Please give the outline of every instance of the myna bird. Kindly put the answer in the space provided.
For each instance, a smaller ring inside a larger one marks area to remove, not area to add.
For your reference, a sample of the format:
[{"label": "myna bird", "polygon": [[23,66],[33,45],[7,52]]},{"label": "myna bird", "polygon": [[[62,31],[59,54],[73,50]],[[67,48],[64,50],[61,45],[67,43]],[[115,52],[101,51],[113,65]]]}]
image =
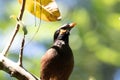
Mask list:
[{"label": "myna bird", "polygon": [[73,69],[74,63],[74,59],[72,51],[69,45],[69,39],[70,31],[75,25],[75,23],[70,23],[72,24],[67,24],[63,26],[54,33],[54,43],[50,49],[45,53],[41,59],[41,69],[40,73],[41,73],[40,79],[43,80],[68,80],[69,77]]}]

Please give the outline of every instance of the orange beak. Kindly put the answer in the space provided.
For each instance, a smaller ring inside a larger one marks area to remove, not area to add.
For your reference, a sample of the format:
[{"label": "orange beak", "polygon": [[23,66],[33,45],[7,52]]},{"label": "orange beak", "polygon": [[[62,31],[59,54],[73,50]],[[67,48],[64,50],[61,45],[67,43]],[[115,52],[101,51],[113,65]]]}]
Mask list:
[{"label": "orange beak", "polygon": [[70,28],[72,28],[77,24],[75,23],[71,23],[69,24]]},{"label": "orange beak", "polygon": [[70,31],[74,26],[75,28],[76,23],[72,23],[68,24],[68,25],[66,29],[60,29],[60,33],[59,34],[61,35],[68,31]]}]

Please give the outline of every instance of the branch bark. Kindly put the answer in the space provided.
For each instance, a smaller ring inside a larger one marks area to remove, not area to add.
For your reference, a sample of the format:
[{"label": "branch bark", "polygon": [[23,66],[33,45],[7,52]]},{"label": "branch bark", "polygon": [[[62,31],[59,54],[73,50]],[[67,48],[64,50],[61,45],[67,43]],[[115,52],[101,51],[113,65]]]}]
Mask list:
[{"label": "branch bark", "polygon": [[[39,78],[33,75],[24,68],[17,63],[18,62],[13,62],[13,61],[7,58],[6,57],[7,54],[13,42],[15,37],[19,30],[20,26],[20,25],[18,22],[15,27],[15,29],[12,36],[11,36],[10,40],[6,46],[3,50],[1,54],[0,52],[0,70],[2,70],[6,72],[12,76],[13,77],[15,77],[19,80],[41,80]],[[22,5],[20,10],[21,10],[18,18],[16,19],[19,21],[23,20],[22,19],[25,7],[25,4],[26,0],[22,0]]]},{"label": "branch bark", "polygon": [[40,79],[30,73],[22,67],[20,66],[16,63],[10,60],[4,56],[2,55],[0,55],[0,70],[2,70],[6,72],[12,76],[13,77],[15,77],[19,80],[40,80]]}]

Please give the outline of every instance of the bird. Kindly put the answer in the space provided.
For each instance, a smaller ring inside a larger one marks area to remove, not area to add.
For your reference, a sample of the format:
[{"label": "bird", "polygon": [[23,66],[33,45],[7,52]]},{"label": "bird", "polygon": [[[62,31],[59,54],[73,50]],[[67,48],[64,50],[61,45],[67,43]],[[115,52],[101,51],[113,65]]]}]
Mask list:
[{"label": "bird", "polygon": [[69,45],[69,37],[71,29],[77,24],[75,23],[69,23],[71,24],[66,24],[62,26],[57,30],[56,30],[54,34],[54,38],[52,39],[54,39],[53,44],[46,52],[42,57],[41,59],[41,63],[39,64],[41,64],[40,77],[41,80],[68,80],[73,70],[74,64],[74,58],[73,53]]}]

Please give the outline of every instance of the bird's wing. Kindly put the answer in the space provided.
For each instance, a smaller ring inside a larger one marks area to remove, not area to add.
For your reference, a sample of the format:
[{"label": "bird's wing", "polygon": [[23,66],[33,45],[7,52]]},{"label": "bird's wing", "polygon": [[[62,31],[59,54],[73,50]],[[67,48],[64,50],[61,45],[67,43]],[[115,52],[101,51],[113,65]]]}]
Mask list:
[{"label": "bird's wing", "polygon": [[52,48],[48,50],[45,54],[45,56],[44,54],[42,58],[41,59],[41,67],[44,66],[44,67],[50,65],[48,64],[52,64],[50,63],[55,59],[57,55],[57,51],[54,49]]}]

